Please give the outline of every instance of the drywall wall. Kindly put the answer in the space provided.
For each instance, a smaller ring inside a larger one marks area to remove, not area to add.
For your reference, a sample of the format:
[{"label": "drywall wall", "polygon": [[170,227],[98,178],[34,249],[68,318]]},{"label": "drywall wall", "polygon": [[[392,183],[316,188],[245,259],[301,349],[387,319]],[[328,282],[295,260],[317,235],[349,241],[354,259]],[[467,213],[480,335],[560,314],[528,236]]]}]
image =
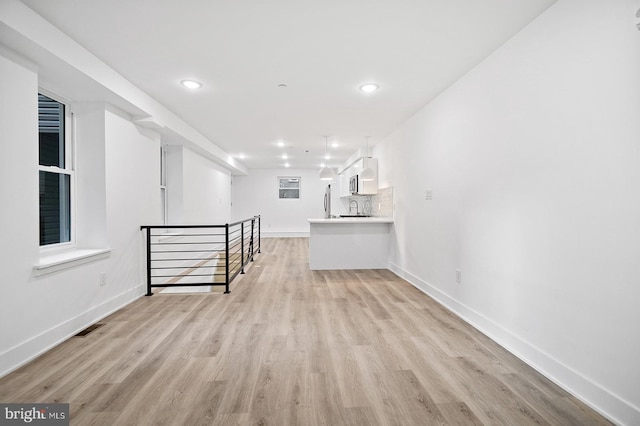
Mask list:
[{"label": "drywall wall", "polygon": [[[5,154],[0,161],[1,176],[0,197],[12,206],[0,210],[0,228],[4,243],[0,248],[0,265],[4,273],[0,286],[0,375],[7,373],[92,323],[144,294],[144,276],[140,224],[160,224],[162,217],[160,190],[160,135],[135,123],[163,132],[162,137],[199,150],[210,159],[241,173],[247,170],[167,109],[133,86],[94,56],[17,0],[0,4],[0,30],[2,41],[11,47],[0,45],[0,126]],[[108,252],[85,263],[64,264],[66,268],[47,274],[36,273],[34,266],[42,263],[38,233],[38,150],[37,101],[38,85],[70,103],[76,114],[77,154],[77,200],[75,229],[79,248],[99,249]],[[188,206],[193,217],[200,214],[197,206]],[[228,206],[223,216],[230,215]]]},{"label": "drywall wall", "polygon": [[[624,0],[561,0],[492,55],[411,118],[375,148],[374,155],[380,159],[380,186],[394,186],[395,209],[391,268],[458,313],[531,364],[619,424],[640,424],[640,369],[636,358],[640,350],[640,261],[640,143],[640,34],[633,24],[637,2]],[[426,189],[432,189],[433,200],[425,200]],[[461,283],[456,283],[456,269],[461,269]]]},{"label": "drywall wall", "polygon": [[231,217],[231,179],[230,172],[222,168],[213,162],[186,148],[183,151],[183,216],[185,224],[224,224],[229,222]]},{"label": "drywall wall", "polygon": [[69,107],[72,111],[74,119],[70,124],[73,128],[72,132],[77,140],[82,142],[75,145],[74,154],[75,158],[76,190],[77,199],[82,201],[76,205],[75,219],[76,241],[79,247],[94,248],[107,246],[106,195],[105,144],[106,138],[105,103],[80,103],[74,102]]},{"label": "drywall wall", "polygon": [[175,225],[185,224],[208,225],[213,225],[229,223],[231,215],[231,173],[210,160],[182,146],[170,145],[167,148],[167,159],[166,163],[167,183],[168,224]]},{"label": "drywall wall", "polygon": [[[95,192],[102,194],[102,219],[93,223],[101,239],[92,239],[90,226],[77,227],[77,241],[97,243],[103,249],[110,248],[110,255],[40,276],[33,269],[41,260],[38,233],[38,153],[37,108],[38,78],[36,68],[13,53],[0,51],[0,93],[2,139],[6,154],[0,160],[1,179],[0,194],[10,208],[1,209],[0,231],[4,237],[0,249],[0,259],[3,276],[0,285],[0,324],[0,375],[5,374],[85,327],[145,293],[143,287],[140,224],[158,224],[161,217],[159,186],[159,135],[137,128],[126,114],[103,108],[101,113],[92,112],[90,122],[103,131],[102,150],[91,154],[100,158],[102,178],[96,180]],[[77,216],[91,210],[83,205],[89,202],[78,187],[77,194]],[[78,132],[76,144],[79,152],[89,143],[82,132]],[[80,180],[87,163],[77,163],[77,175]],[[105,286],[100,286],[100,274],[105,274]],[[81,113],[76,119],[83,120]],[[78,156],[79,162],[86,157]]]},{"label": "drywall wall", "polygon": [[160,189],[160,136],[155,132],[136,126],[126,115],[114,108],[108,107],[106,112],[105,137],[106,192],[107,206],[106,213],[108,219],[107,226],[108,243],[112,250],[108,262],[109,270],[107,286],[117,293],[124,292],[146,282],[145,250],[140,226],[160,224],[162,211]]},{"label": "drywall wall", "polygon": [[20,356],[9,351],[35,334],[33,320],[23,318],[33,302],[38,308],[41,303],[38,286],[30,283],[33,265],[38,256],[39,235],[38,226],[38,170],[37,75],[34,67],[25,62],[12,60],[14,56],[0,50],[0,116],[1,142],[6,154],[0,157],[0,191],[3,201],[0,211],[0,230],[3,242],[0,246],[0,266],[4,275],[0,283],[0,325],[0,375],[20,360]]},{"label": "drywall wall", "polygon": [[184,201],[183,190],[184,186],[183,171],[183,147],[176,145],[168,145],[166,148],[166,170],[167,224],[172,225],[177,225],[184,224]]},{"label": "drywall wall", "polygon": [[[326,183],[319,179],[318,170],[302,169],[253,169],[248,176],[234,176],[232,186],[232,215],[234,221],[251,217],[255,215],[261,215],[261,228],[263,236],[309,236],[309,227],[308,218],[318,218],[323,217],[324,213],[323,199],[325,191]],[[278,199],[278,177],[290,177],[301,177],[300,199]]]}]

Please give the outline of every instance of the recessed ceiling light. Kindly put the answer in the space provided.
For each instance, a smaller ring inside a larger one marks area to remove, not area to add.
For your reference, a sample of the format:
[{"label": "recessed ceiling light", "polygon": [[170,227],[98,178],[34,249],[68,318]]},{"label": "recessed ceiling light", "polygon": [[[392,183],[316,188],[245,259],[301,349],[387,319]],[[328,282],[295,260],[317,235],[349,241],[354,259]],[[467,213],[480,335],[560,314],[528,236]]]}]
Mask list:
[{"label": "recessed ceiling light", "polygon": [[287,84],[283,83],[281,83],[276,87],[281,88],[286,88],[287,86]]},{"label": "recessed ceiling light", "polygon": [[379,87],[380,86],[374,83],[368,83],[361,86],[360,85],[360,90],[366,93],[370,93],[376,91]]},{"label": "recessed ceiling light", "polygon": [[284,167],[288,168],[289,166],[290,168],[290,165],[287,161],[284,165]]},{"label": "recessed ceiling light", "polygon": [[282,141],[279,141],[275,144],[279,147],[284,147],[285,145],[286,144]]},{"label": "recessed ceiling light", "polygon": [[336,141],[335,141],[330,145],[334,148],[335,148],[339,146],[338,142]]},{"label": "recessed ceiling light", "polygon": [[191,89],[197,89],[202,87],[202,83],[199,82],[194,80],[182,80],[181,83],[184,87]]},{"label": "recessed ceiling light", "polygon": [[329,160],[331,158],[329,154],[327,154],[329,153],[325,154],[324,159]]},{"label": "recessed ceiling light", "polygon": [[285,160],[288,158],[287,154],[283,154],[281,158]]},{"label": "recessed ceiling light", "polygon": [[240,159],[245,159],[245,154],[241,153],[240,153],[238,157]]}]

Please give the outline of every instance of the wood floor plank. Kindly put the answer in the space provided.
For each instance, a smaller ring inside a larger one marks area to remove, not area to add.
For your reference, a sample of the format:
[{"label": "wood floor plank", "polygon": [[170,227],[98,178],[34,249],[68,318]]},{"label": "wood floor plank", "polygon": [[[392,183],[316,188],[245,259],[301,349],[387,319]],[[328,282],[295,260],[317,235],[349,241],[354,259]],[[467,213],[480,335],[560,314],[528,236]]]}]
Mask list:
[{"label": "wood floor plank", "polygon": [[[201,396],[209,381],[207,371],[211,366],[211,360],[207,358],[198,358],[184,361],[183,368],[175,370],[172,376],[172,380],[165,385],[165,390],[148,395],[154,403],[154,409],[149,411],[149,416],[139,426],[159,426],[164,425],[169,426],[183,424],[184,420],[192,411],[201,409],[193,405]],[[125,422],[128,418],[126,408],[122,415],[121,420]],[[131,404],[133,409],[140,408],[139,404]]]},{"label": "wood floor plank", "polygon": [[327,375],[332,385],[336,386],[340,396],[343,407],[356,407],[371,406],[371,401],[367,395],[364,378],[362,372],[353,352],[352,348],[343,347],[342,349],[333,351],[332,359],[333,369]]},{"label": "wood floor plank", "polygon": [[142,298],[103,319],[104,326],[82,338],[72,338],[0,380],[0,402],[70,402],[71,425],[306,425],[606,425],[611,423],[411,285],[387,270],[310,271],[308,265],[308,238],[275,238],[262,240],[262,250],[231,285],[231,293],[163,294]]},{"label": "wood floor plank", "polygon": [[520,375],[516,373],[512,373],[505,376],[502,381],[512,390],[524,400],[526,400],[530,405],[535,406],[537,411],[546,419],[548,419],[552,424],[557,425],[587,424],[593,422],[585,418],[582,414],[580,410],[575,410],[573,406],[567,411],[564,402],[564,397],[556,398],[550,398],[545,393],[529,382]]},{"label": "wood floor plank", "polygon": [[428,392],[420,381],[411,370],[401,370],[393,373],[393,379],[395,382],[395,391],[403,403],[408,406],[408,411],[411,423],[416,424],[423,422],[430,424],[446,425],[447,423],[440,410]]},{"label": "wood floor plank", "polygon": [[227,382],[213,381],[215,382],[207,382],[201,389],[192,405],[192,409],[182,411],[180,417],[176,419],[178,424],[191,425],[210,425],[221,410],[221,405],[229,387]]},{"label": "wood floor plank", "polygon": [[347,425],[348,419],[347,408],[344,406],[340,397],[338,388],[335,384],[334,379],[329,380],[326,373],[312,373],[310,383],[310,397],[313,402],[310,409],[307,413],[306,423],[301,424],[320,425]]},{"label": "wood floor plank", "polygon": [[[174,391],[185,376],[189,377],[189,387],[201,391],[206,383],[201,375],[194,376],[190,371],[199,371],[203,366],[202,360],[196,359],[185,359],[167,359],[162,369],[168,374],[157,374],[132,396],[130,402],[122,409],[119,423],[124,424],[139,425],[163,423],[164,417],[174,418],[173,414],[168,411],[163,411],[164,406],[158,407],[159,400],[167,401],[167,405],[173,405],[175,396]],[[192,392],[189,398],[194,398],[198,393]]]},{"label": "wood floor plank", "polygon": [[482,426],[482,422],[478,419],[465,402],[457,402],[451,403],[437,404],[439,410],[445,419],[448,425],[453,426]]},{"label": "wood floor plank", "polygon": [[370,346],[359,346],[354,349],[359,366],[362,371],[364,388],[367,396],[370,402],[368,405],[373,407],[376,414],[381,420],[383,424],[390,424],[399,425],[406,421],[409,424],[414,424],[415,419],[411,419],[409,406],[401,401],[401,397],[397,392],[394,382],[392,378],[395,372],[387,370],[384,366],[374,348]]},{"label": "wood floor plank", "polygon": [[551,424],[538,413],[523,399],[519,397],[513,392],[499,379],[483,370],[471,360],[466,358],[455,358],[452,362],[450,367],[451,371],[456,373],[460,379],[457,383],[461,395],[466,395],[465,401],[472,409],[476,407],[475,413],[482,421],[490,422],[496,419],[509,419],[519,425],[546,425]]},{"label": "wood floor plank", "polygon": [[[116,384],[106,383],[97,383],[93,380],[91,380],[91,384],[87,390],[76,397],[64,402],[69,402],[70,406],[70,419],[72,424],[82,425],[88,422],[88,419],[93,417],[94,413],[99,412],[96,408],[112,391]],[[34,399],[33,401],[42,402],[49,402],[44,400],[38,401]],[[119,411],[114,413],[120,415]]]},{"label": "wood floor plank", "polygon": [[356,274],[361,284],[359,290],[362,294],[367,307],[371,312],[371,313],[374,318],[379,320],[384,319],[392,319],[392,317],[388,311],[384,308],[383,304],[367,284],[366,277],[368,275],[362,274]]},{"label": "wood floor plank", "polygon": [[457,386],[459,378],[450,368],[452,359],[445,354],[429,337],[415,338],[404,338],[401,347],[405,349],[404,353],[410,361],[411,369],[420,380],[436,403],[450,403],[462,400],[459,390]]}]

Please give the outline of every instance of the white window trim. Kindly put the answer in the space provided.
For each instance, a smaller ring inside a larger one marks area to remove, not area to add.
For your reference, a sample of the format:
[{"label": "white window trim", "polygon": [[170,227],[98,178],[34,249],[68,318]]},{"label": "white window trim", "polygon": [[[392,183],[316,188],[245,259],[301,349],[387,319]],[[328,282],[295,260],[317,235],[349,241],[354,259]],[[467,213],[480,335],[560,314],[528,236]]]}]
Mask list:
[{"label": "white window trim", "polygon": [[[279,176],[277,177],[278,187],[278,200],[297,200],[301,199],[301,183],[302,177],[300,176]],[[296,198],[281,198],[280,195],[280,189],[296,189],[294,188],[280,188],[280,184],[282,179],[297,179],[298,181],[298,197]]]},{"label": "white window trim", "polygon": [[38,170],[62,174],[70,175],[70,241],[66,242],[44,245],[39,245],[41,255],[46,255],[75,248],[77,246],[76,223],[77,213],[75,168],[76,170],[76,127],[74,114],[71,111],[71,103],[66,99],[40,86],[37,92],[65,105],[65,133],[64,137],[65,141],[65,169],[53,166],[42,166],[38,164]]},{"label": "white window trim", "polygon": [[71,101],[39,86],[38,92],[65,105],[65,169],[53,166],[39,166],[39,170],[66,174],[70,175],[70,229],[71,237],[69,242],[39,246],[40,255],[37,261],[33,266],[33,275],[38,277],[110,257],[111,249],[107,247],[101,248],[77,248],[77,208],[78,204],[77,195],[76,170],[77,160],[77,126]]},{"label": "white window trim", "polygon": [[56,272],[61,270],[71,268],[83,264],[106,258],[110,256],[111,248],[103,249],[74,249],[67,251],[56,251],[45,256],[41,255],[37,264],[33,266],[35,276],[40,276]]}]

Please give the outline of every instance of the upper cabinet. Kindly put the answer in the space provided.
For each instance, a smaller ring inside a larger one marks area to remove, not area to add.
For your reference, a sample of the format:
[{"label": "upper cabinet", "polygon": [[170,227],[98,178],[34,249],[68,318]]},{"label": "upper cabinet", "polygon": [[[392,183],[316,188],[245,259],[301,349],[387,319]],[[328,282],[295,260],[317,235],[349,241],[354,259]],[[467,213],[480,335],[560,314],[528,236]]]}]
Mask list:
[{"label": "upper cabinet", "polygon": [[[377,193],[378,185],[378,163],[376,158],[363,157],[357,160],[340,174],[340,197],[346,197],[354,195],[372,195]],[[371,168],[373,171],[373,180],[362,180],[361,173],[366,168]]]},{"label": "upper cabinet", "polygon": [[351,196],[350,187],[350,175],[347,173],[348,169],[340,173],[338,177],[340,182],[339,187],[340,191],[339,192],[340,197],[346,197]]}]

